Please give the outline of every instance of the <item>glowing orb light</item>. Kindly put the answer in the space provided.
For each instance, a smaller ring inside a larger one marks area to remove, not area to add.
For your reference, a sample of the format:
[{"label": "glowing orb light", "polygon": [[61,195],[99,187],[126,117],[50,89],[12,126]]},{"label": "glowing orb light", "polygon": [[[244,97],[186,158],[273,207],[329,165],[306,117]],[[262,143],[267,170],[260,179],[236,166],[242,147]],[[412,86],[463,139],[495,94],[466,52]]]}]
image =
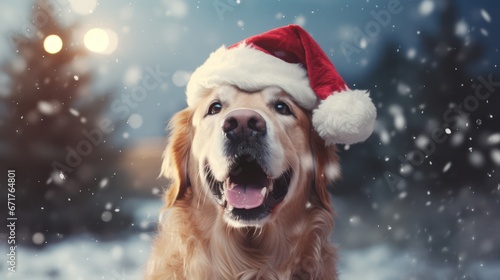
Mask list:
[{"label": "glowing orb light", "polygon": [[108,33],[104,30],[100,28],[93,28],[86,32],[84,36],[84,44],[86,48],[93,52],[100,53],[104,53],[108,47],[110,43],[110,39]]},{"label": "glowing orb light", "polygon": [[61,38],[57,35],[50,35],[46,37],[43,44],[44,46],[45,51],[51,54],[53,54],[57,53],[62,49],[63,43]]}]

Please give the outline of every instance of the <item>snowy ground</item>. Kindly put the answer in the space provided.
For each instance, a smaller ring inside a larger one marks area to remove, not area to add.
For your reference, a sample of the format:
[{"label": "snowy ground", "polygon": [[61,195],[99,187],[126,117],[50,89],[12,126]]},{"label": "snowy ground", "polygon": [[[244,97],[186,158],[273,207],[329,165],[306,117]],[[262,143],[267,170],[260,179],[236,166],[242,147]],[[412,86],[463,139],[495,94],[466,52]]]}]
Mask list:
[{"label": "snowy ground", "polygon": [[[42,251],[29,249],[21,247],[18,251],[18,268],[16,273],[5,273],[5,266],[2,267],[4,279],[31,279],[35,280],[50,279],[72,279],[76,280],[91,279],[109,279],[113,280],[132,279],[140,279],[150,250],[150,238],[145,235],[141,235],[111,242],[97,242],[88,236],[81,236],[47,248]],[[461,275],[457,275],[453,267],[435,267],[430,263],[426,262],[423,255],[393,250],[389,244],[382,244],[358,250],[341,250],[340,271],[342,280],[380,280],[413,279],[417,280],[444,279],[470,279],[474,280],[485,279],[500,279],[500,263],[477,263],[467,268]]]},{"label": "snowy ground", "polygon": [[[101,241],[92,236],[85,235],[68,238],[62,242],[48,246],[41,250],[23,247],[19,247],[17,251],[17,273],[7,273],[4,260],[0,266],[2,279],[59,279],[63,280],[70,279],[78,280],[82,279],[109,279],[113,280],[132,279],[141,279],[146,261],[149,255],[152,237],[147,233],[141,233],[110,241]],[[500,279],[500,262],[471,262],[465,267],[457,268],[451,265],[435,265],[425,253],[394,246],[390,241],[357,249],[344,248],[340,245],[340,259],[339,268],[342,280],[409,280],[454,279],[491,280]],[[141,223],[155,222],[159,204],[155,203],[147,203],[136,212],[136,219]],[[4,252],[8,249],[3,246],[0,251]]]}]

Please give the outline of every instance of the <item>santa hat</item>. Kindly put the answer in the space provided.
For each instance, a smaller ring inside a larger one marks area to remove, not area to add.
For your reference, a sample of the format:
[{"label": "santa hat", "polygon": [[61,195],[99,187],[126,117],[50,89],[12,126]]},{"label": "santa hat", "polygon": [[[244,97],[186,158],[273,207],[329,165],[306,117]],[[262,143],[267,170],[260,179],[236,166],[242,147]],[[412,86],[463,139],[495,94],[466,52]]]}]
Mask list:
[{"label": "santa hat", "polygon": [[196,106],[208,89],[223,85],[233,85],[245,91],[254,91],[273,86],[280,87],[290,95],[298,105],[313,112],[312,122],[315,129],[324,140],[327,145],[334,144],[351,144],[364,141],[369,137],[373,130],[376,116],[376,110],[366,90],[350,90],[322,49],[306,31],[297,25],[290,25],[266,32],[246,39],[227,48],[223,46],[211,54],[205,62],[193,72],[187,85],[187,102],[190,107]]}]

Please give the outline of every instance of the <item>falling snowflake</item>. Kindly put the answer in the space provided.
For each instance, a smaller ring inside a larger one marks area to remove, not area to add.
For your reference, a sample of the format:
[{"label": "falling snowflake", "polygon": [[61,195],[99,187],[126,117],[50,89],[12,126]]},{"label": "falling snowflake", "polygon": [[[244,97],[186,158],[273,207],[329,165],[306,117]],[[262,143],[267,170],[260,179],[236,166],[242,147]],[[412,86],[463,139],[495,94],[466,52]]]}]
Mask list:
[{"label": "falling snowflake", "polygon": [[138,84],[140,80],[142,75],[142,71],[140,67],[136,66],[130,66],[125,73],[123,80],[125,85],[130,87],[134,86]]},{"label": "falling snowflake", "polygon": [[408,60],[409,59],[414,59],[416,56],[416,49],[414,48],[410,48],[407,53]]},{"label": "falling snowflake", "polygon": [[469,155],[469,160],[472,166],[479,168],[483,166],[484,164],[484,156],[478,151],[471,151],[471,152]]},{"label": "falling snowflake", "polygon": [[419,12],[422,16],[426,16],[432,13],[434,9],[435,5],[433,1],[429,0],[425,0],[423,1],[422,1],[419,7]]},{"label": "falling snowflake", "polygon": [[44,243],[45,239],[45,237],[43,233],[37,232],[38,233],[34,233],[32,237],[32,242],[37,245],[40,245]]},{"label": "falling snowflake", "polygon": [[406,191],[402,191],[404,192],[399,193],[398,197],[399,199],[403,199],[407,197],[408,193]]},{"label": "falling snowflake", "polygon": [[108,178],[104,178],[100,181],[99,186],[100,188],[104,188],[108,185],[109,181],[109,179]]},{"label": "falling snowflake", "polygon": [[455,29],[455,34],[458,36],[462,36],[462,37],[466,35],[468,31],[469,28],[467,24],[464,20],[461,20],[456,24]]},{"label": "falling snowflake", "polygon": [[167,9],[166,14],[168,16],[170,16],[176,18],[182,18],[186,17],[189,11],[189,7],[187,3],[183,0],[171,0],[167,1],[164,1],[165,4]]},{"label": "falling snowflake", "polygon": [[58,103],[52,102],[43,101],[39,101],[37,105],[38,110],[43,114],[48,115],[53,115],[57,113],[58,113],[59,109]]},{"label": "falling snowflake", "polygon": [[482,9],[481,8],[480,14],[481,12],[481,15],[485,21],[489,23],[491,22],[491,18],[489,14],[486,10]]},{"label": "falling snowflake", "polygon": [[489,136],[487,140],[487,144],[492,145],[496,145],[500,143],[500,133],[494,133]]},{"label": "falling snowflake", "polygon": [[411,90],[410,86],[402,82],[399,82],[397,86],[397,90],[399,94],[404,95],[408,95],[411,91]]},{"label": "falling snowflake", "polygon": [[78,110],[77,112],[77,110],[73,108],[69,108],[69,112],[74,116],[78,117],[80,114]]},{"label": "falling snowflake", "polygon": [[143,123],[143,119],[141,115],[137,114],[132,114],[129,118],[127,123],[128,123],[130,127],[136,129],[141,127]]},{"label": "falling snowflake", "polygon": [[350,217],[349,221],[351,224],[351,225],[355,226],[360,224],[361,220],[360,217],[355,215],[355,216]]},{"label": "falling snowflake", "polygon": [[282,12],[278,12],[275,16],[275,17],[277,20],[281,20],[281,19],[285,18],[285,16]]},{"label": "falling snowflake", "polygon": [[301,15],[298,16],[297,15],[294,21],[294,23],[300,26],[304,26],[306,22],[306,20],[305,16]]},{"label": "falling snowflake", "polygon": [[498,166],[500,166],[500,150],[496,149],[495,149],[491,151],[491,158],[494,163]]},{"label": "falling snowflake", "polygon": [[445,173],[451,168],[452,164],[453,163],[449,162],[448,163],[447,162],[443,168],[442,172]]},{"label": "falling snowflake", "polygon": [[108,211],[103,211],[105,212],[102,212],[101,216],[101,220],[105,222],[107,222],[111,221],[112,217],[112,213]]},{"label": "falling snowflake", "polygon": [[188,81],[189,81],[191,74],[191,72],[178,70],[177,72],[176,70],[172,76],[172,82],[178,87],[182,87],[186,86]]}]

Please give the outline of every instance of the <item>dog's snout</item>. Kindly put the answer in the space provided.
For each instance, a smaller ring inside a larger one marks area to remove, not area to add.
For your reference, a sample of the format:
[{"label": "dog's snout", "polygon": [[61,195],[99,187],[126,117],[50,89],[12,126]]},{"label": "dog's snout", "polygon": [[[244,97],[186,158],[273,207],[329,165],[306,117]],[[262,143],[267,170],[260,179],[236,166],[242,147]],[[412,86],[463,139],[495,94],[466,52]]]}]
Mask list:
[{"label": "dog's snout", "polygon": [[264,135],[267,129],[266,126],[266,122],[262,116],[255,111],[246,109],[238,109],[240,110],[235,110],[229,113],[225,118],[222,125],[222,129],[225,134],[231,141],[246,137],[260,135]]}]

